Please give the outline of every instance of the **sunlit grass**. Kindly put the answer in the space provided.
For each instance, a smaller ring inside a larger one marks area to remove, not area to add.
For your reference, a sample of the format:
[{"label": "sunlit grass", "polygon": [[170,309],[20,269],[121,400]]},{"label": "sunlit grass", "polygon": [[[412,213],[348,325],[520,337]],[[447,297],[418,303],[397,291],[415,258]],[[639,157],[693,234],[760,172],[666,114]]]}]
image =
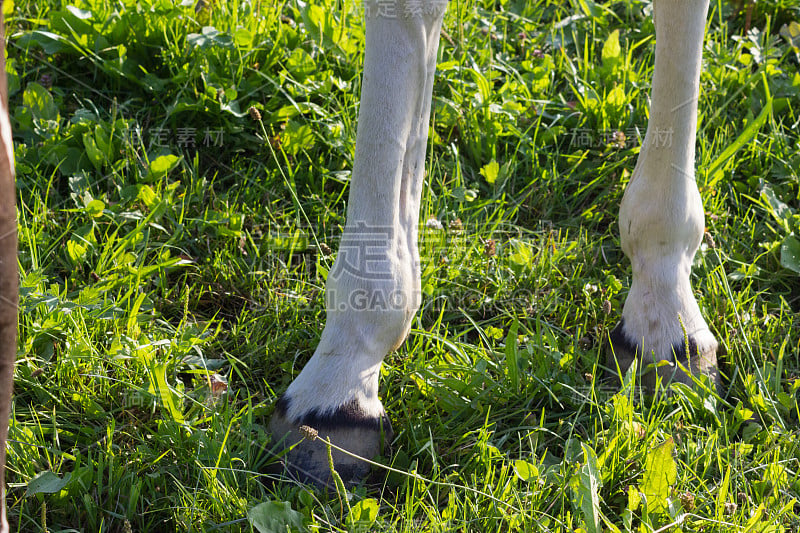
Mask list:
[{"label": "sunlit grass", "polygon": [[[265,428],[274,402],[313,353],[324,323],[323,289],[343,223],[354,147],[363,40],[362,16],[351,2],[217,2],[200,11],[173,2],[84,0],[75,6],[20,0],[7,18],[12,120],[16,142],[21,278],[20,336],[8,470],[10,519],[18,531],[178,531],[307,529],[414,531],[655,531],[674,524],[686,531],[793,531],[800,527],[797,429],[800,380],[800,266],[793,254],[800,230],[798,51],[789,45],[800,11],[792,2],[757,2],[749,15],[724,2],[711,5],[700,104],[697,173],[707,215],[707,235],[695,262],[693,285],[712,329],[724,348],[721,363],[729,381],[724,396],[678,386],[656,399],[642,398],[631,380],[620,390],[602,383],[603,342],[619,318],[631,271],[618,245],[616,214],[646,126],[654,44],[649,2],[582,3],[574,9],[548,1],[450,2],[442,40],[421,217],[424,303],[407,342],[387,358],[382,375],[382,396],[397,436],[384,470],[348,495],[327,494],[259,473],[273,461]],[[257,108],[264,129],[247,112]]]}]

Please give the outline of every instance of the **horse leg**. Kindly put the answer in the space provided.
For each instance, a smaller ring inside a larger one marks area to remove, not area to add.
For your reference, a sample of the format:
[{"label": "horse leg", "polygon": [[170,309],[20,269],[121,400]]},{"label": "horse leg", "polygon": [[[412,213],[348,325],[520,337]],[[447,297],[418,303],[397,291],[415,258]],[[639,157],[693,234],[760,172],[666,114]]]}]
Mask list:
[{"label": "horse leg", "polygon": [[[440,30],[446,2],[390,2],[366,1],[366,48],[354,165],[347,209],[347,220],[337,257],[327,279],[326,294],[327,319],[316,352],[279,401],[269,427],[273,436],[288,446],[298,443],[304,437],[298,428],[307,425],[338,446],[365,458],[373,457],[391,437],[391,428],[378,394],[378,380],[383,357],[404,342],[420,304],[420,278],[417,230],[435,68]],[[287,454],[288,467],[300,478],[322,484],[331,483],[325,444],[307,437]],[[332,452],[337,471],[347,482],[362,479],[370,467],[364,462],[336,451]]]},{"label": "horse leg", "polygon": [[[614,371],[617,361],[624,370],[636,358],[643,364],[667,361],[658,367],[657,374],[665,379],[691,383],[691,378],[676,362],[694,374],[707,374],[718,385],[716,352],[718,344],[702,315],[690,284],[691,265],[704,233],[704,212],[694,173],[695,143],[702,51],[708,0],[657,0],[654,4],[654,20],[656,27],[656,48],[649,123],[638,160],[621,204],[619,219],[621,247],[632,264],[632,284],[623,309],[622,320],[612,333],[608,365]],[[654,385],[656,373],[649,372],[643,380],[651,389]]]}]

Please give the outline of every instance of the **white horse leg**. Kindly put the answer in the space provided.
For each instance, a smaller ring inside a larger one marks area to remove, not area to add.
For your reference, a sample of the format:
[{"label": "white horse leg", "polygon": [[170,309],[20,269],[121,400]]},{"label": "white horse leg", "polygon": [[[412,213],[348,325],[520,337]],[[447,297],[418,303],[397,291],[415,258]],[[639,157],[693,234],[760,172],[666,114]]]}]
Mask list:
[{"label": "white horse leg", "polygon": [[[420,303],[420,280],[417,230],[434,73],[445,2],[384,2],[366,1],[366,47],[354,167],[350,187],[347,221],[337,257],[326,283],[327,321],[314,355],[277,404],[270,426],[274,439],[282,439],[287,446],[302,440],[298,427],[308,425],[339,446],[368,459],[380,451],[384,438],[390,438],[391,428],[378,395],[378,378],[383,357],[403,343]],[[291,470],[301,478],[319,483],[331,483],[325,445],[307,438],[287,455]],[[365,476],[369,465],[334,451],[336,470],[347,482]]]},{"label": "white horse leg", "polygon": [[[657,0],[654,4],[656,35],[655,65],[652,86],[650,118],[639,158],[621,204],[619,223],[622,248],[632,264],[632,285],[624,306],[622,320],[611,335],[611,343],[618,362],[624,370],[636,358],[643,364],[667,360],[670,364],[659,367],[658,374],[667,379],[691,382],[690,377],[675,365],[676,359],[693,373],[705,373],[718,383],[716,355],[717,343],[701,313],[690,284],[691,266],[704,232],[704,212],[694,173],[695,142],[702,50],[708,0]],[[646,383],[653,387],[655,375],[651,372]],[[611,352],[608,366],[616,368]],[[685,342],[684,328],[689,340]]]}]

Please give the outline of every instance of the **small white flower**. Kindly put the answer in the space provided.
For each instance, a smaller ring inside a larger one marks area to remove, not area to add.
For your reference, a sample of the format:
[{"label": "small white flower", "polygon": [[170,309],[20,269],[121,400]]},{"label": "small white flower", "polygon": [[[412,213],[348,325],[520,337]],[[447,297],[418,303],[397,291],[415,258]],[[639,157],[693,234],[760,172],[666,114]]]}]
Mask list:
[{"label": "small white flower", "polygon": [[443,230],[443,226],[441,222],[434,217],[431,217],[426,221],[425,226],[426,228],[438,230]]}]

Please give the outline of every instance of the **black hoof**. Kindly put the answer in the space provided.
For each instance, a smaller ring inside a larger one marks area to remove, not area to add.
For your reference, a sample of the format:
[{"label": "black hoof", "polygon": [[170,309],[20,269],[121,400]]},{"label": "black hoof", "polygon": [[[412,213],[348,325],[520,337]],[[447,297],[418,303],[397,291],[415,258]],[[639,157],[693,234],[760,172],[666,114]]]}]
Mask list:
[{"label": "black hoof", "polygon": [[[386,450],[393,437],[391,425],[384,412],[380,418],[366,417],[355,402],[348,403],[329,413],[322,415],[313,410],[295,421],[287,419],[290,400],[284,396],[278,401],[269,426],[277,451],[289,449],[282,459],[283,473],[301,482],[314,484],[320,487],[334,487],[329,458],[327,440],[336,446],[364,459],[372,459]],[[358,458],[331,447],[331,453],[334,468],[346,486],[356,485],[366,478],[370,471],[370,464]]]},{"label": "black hoof", "polygon": [[685,339],[673,344],[671,352],[661,359],[669,364],[659,364],[655,370],[648,371],[646,367],[655,362],[652,354],[644,354],[639,343],[634,341],[626,334],[623,318],[609,335],[609,342],[606,346],[606,364],[607,380],[619,383],[620,371],[623,375],[636,360],[641,373],[641,384],[651,391],[655,389],[656,377],[660,376],[665,382],[681,382],[692,386],[692,377],[683,369],[687,369],[694,375],[707,375],[718,391],[720,390],[720,381],[716,358],[717,346],[716,342],[706,347],[699,346],[692,335],[688,335],[688,345]]}]

